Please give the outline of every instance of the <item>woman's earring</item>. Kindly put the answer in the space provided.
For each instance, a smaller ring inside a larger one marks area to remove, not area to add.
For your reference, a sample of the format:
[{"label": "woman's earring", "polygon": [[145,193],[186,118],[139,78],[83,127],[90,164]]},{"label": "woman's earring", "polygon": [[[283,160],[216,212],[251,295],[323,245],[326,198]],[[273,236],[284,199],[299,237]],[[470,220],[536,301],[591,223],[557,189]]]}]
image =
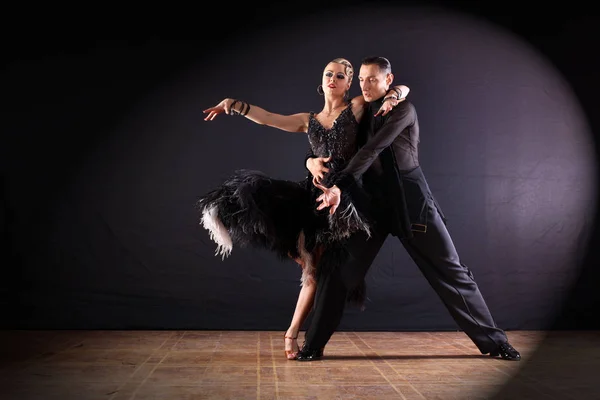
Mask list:
[{"label": "woman's earring", "polygon": [[318,94],[323,95],[324,95],[324,93],[322,85],[318,85],[317,90]]}]

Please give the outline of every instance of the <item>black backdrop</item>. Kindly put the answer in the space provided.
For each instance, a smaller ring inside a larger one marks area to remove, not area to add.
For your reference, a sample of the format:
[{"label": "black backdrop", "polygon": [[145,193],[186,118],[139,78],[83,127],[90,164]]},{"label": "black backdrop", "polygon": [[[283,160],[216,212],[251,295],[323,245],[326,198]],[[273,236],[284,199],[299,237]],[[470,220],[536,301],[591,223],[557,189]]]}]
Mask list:
[{"label": "black backdrop", "polygon": [[[0,285],[3,328],[63,328],[282,329],[287,325],[298,288],[296,266],[276,262],[269,254],[238,249],[224,262],[213,257],[214,246],[199,226],[192,207],[194,199],[237,167],[251,167],[294,180],[303,173],[299,161],[307,145],[303,137],[285,134],[226,116],[207,126],[199,111],[226,96],[236,96],[282,113],[319,109],[320,101],[312,92],[325,61],[343,55],[356,63],[365,55],[379,52],[391,58],[398,81],[408,84],[422,124],[422,163],[434,191],[450,218],[450,228],[463,259],[472,268],[498,322],[507,329],[599,329],[598,221],[595,199],[597,169],[599,62],[595,46],[599,19],[573,1],[556,9],[523,9],[523,2],[447,1],[434,22],[431,15],[381,11],[373,20],[352,12],[351,6],[380,10],[400,2],[292,3],[248,3],[222,8],[220,4],[205,4],[200,10],[184,9],[62,8],[17,10],[14,5],[8,6],[2,79],[4,129],[0,149],[2,188],[0,219],[3,273]],[[454,329],[454,325],[397,242],[389,240],[368,276],[371,301],[365,313],[348,312],[341,329]],[[542,344],[538,349],[541,358],[561,366],[561,357],[573,357],[569,350],[557,353]],[[555,369],[554,377],[575,387],[592,383],[578,380],[575,371]],[[483,26],[448,21],[447,9],[470,15]],[[376,30],[362,35],[357,29],[374,21]],[[530,364],[526,363],[519,373],[532,373]]]},{"label": "black backdrop", "polygon": [[[367,4],[355,2],[341,7],[323,5],[311,12],[274,7],[255,12],[252,22],[240,18],[248,4],[226,16],[206,8],[199,18],[223,21],[213,32],[203,22],[195,27],[197,40],[163,39],[159,34],[143,40],[106,40],[101,34],[31,37],[13,41],[4,79],[8,103],[4,110],[2,212],[6,265],[2,302],[7,311],[1,325],[10,328],[284,329],[289,322],[298,290],[299,269],[292,262],[282,263],[269,253],[237,248],[224,262],[214,255],[215,247],[199,224],[193,201],[237,168],[256,168],[276,177],[299,180],[305,172],[301,163],[308,143],[303,135],[286,133],[227,116],[205,123],[201,111],[226,97],[237,97],[279,113],[318,111],[323,101],[316,92],[323,66],[333,57],[348,57],[358,69],[361,57],[378,53],[391,59],[397,82],[408,85],[422,125],[421,162],[433,191],[449,218],[450,229],[463,261],[471,268],[498,323],[506,329],[531,329],[591,327],[597,301],[595,270],[580,271],[595,264],[592,253],[583,261],[594,223],[596,170],[592,96],[594,55],[586,51],[587,29],[594,29],[589,17],[567,13],[534,23],[527,17],[493,17],[459,2],[452,8],[400,7],[391,3]],[[373,330],[456,330],[454,322],[396,239],[389,238],[367,277],[370,301],[365,312],[349,309],[340,329]],[[356,81],[352,94],[360,94]]]},{"label": "black backdrop", "polygon": [[[307,145],[304,135],[284,133],[226,115],[205,123],[201,110],[227,97],[237,97],[279,113],[318,111],[322,101],[315,90],[326,61],[343,55],[357,66],[364,55],[381,54],[391,59],[397,82],[409,85],[422,130],[421,161],[430,185],[449,218],[450,230],[464,262],[471,267],[498,323],[508,329],[597,329],[598,257],[592,250],[597,239],[595,197],[597,144],[591,136],[597,129],[597,57],[591,46],[596,21],[579,10],[562,10],[543,19],[514,11],[503,1],[505,18],[464,2],[449,2],[446,8],[401,8],[393,3],[345,2],[343,6],[323,2],[317,8],[268,5],[259,10],[248,4],[225,13],[214,6],[202,9],[190,30],[195,40],[168,39],[168,29],[133,40],[106,39],[110,31],[94,31],[81,20],[60,36],[59,19],[30,22],[30,35],[13,33],[3,74],[2,198],[3,274],[2,284],[3,328],[282,329],[289,323],[298,289],[299,269],[291,262],[283,263],[263,251],[236,248],[224,262],[214,255],[215,247],[199,224],[193,201],[236,168],[255,168],[280,178],[302,179],[302,161]],[[455,330],[453,321],[397,241],[389,239],[368,275],[370,301],[364,313],[349,309],[340,329],[373,330]],[[117,26],[144,33],[146,28],[162,28],[156,19],[144,24],[134,18],[121,20]],[[185,10],[168,21],[175,24]],[[221,22],[212,30],[209,21]]]}]

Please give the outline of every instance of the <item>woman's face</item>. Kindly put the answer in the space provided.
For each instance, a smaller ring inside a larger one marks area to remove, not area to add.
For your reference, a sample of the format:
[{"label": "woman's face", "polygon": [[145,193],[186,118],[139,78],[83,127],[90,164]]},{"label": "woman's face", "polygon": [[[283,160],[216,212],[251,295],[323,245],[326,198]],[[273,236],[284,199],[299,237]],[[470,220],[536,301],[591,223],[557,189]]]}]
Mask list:
[{"label": "woman's face", "polygon": [[343,97],[346,91],[348,91],[350,87],[350,82],[349,77],[345,74],[346,66],[341,64],[332,62],[327,65],[323,73],[322,82],[323,91],[326,95],[328,94],[334,97]]}]

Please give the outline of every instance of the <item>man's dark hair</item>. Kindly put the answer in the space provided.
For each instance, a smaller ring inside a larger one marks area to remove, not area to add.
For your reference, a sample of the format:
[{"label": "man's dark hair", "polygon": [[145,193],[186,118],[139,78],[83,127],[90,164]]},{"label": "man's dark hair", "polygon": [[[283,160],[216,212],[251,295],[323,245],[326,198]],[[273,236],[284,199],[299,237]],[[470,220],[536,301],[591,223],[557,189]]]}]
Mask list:
[{"label": "man's dark hair", "polygon": [[364,58],[361,63],[363,65],[377,65],[381,71],[385,73],[385,74],[390,73],[391,73],[391,64],[387,58],[379,56],[370,56],[365,58]]}]

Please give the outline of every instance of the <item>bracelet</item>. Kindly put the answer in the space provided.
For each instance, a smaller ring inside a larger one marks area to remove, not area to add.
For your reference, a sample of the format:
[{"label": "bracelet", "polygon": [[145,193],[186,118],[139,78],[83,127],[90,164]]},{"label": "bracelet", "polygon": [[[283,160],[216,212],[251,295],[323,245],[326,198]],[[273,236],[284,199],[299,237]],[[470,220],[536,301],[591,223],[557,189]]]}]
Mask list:
[{"label": "bracelet", "polygon": [[235,110],[234,106],[239,102],[238,100],[234,100],[231,105],[230,108],[230,115],[236,115],[234,114],[239,112],[236,110]]},{"label": "bracelet", "polygon": [[397,101],[398,100],[395,96],[391,95],[387,97],[384,97],[383,102],[387,101],[388,100],[393,99]]},{"label": "bracelet", "polygon": [[398,96],[398,99],[402,98],[402,92],[401,90],[394,87],[392,87],[391,90],[394,90]]},{"label": "bracelet", "polygon": [[[241,100],[234,100],[231,105],[230,108],[230,115],[239,115],[246,116],[248,113],[250,109],[250,105],[246,102]],[[234,107],[237,103],[241,103],[241,107],[239,111],[234,108]]]}]

